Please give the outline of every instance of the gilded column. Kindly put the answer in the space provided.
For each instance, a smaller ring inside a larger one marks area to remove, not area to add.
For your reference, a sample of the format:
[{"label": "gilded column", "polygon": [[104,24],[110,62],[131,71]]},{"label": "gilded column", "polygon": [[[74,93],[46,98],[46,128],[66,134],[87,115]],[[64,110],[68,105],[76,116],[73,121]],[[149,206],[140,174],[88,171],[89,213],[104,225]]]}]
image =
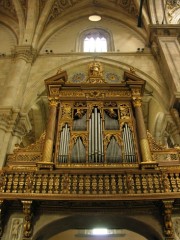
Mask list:
[{"label": "gilded column", "polygon": [[133,96],[133,104],[135,111],[136,118],[137,130],[140,144],[140,148],[142,157],[142,162],[145,163],[149,163],[153,161],[150,149],[149,144],[147,137],[147,133],[145,125],[143,116],[142,109],[141,104],[142,106],[142,100],[141,96]]},{"label": "gilded column", "polygon": [[49,97],[49,103],[50,107],[49,112],[49,117],[47,126],[46,130],[46,134],[44,146],[42,160],[45,163],[52,163],[52,161],[53,145],[54,139],[55,125],[56,121],[56,117],[58,101],[58,98],[53,98]]}]

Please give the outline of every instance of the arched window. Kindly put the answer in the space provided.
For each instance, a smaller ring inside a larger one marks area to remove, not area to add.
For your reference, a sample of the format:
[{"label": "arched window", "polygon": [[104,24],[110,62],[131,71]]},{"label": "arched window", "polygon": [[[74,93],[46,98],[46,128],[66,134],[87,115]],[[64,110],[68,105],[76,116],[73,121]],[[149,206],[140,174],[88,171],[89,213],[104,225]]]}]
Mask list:
[{"label": "arched window", "polygon": [[106,38],[102,36],[103,37],[98,36],[97,38],[94,36],[86,36],[85,40],[84,38],[83,51],[86,52],[107,52],[107,42]]},{"label": "arched window", "polygon": [[79,40],[80,40],[78,46],[78,50],[82,52],[104,52],[113,51],[114,49],[113,45],[113,41],[110,33],[103,29],[99,29],[97,28],[95,29],[90,29],[85,31],[81,33]]}]

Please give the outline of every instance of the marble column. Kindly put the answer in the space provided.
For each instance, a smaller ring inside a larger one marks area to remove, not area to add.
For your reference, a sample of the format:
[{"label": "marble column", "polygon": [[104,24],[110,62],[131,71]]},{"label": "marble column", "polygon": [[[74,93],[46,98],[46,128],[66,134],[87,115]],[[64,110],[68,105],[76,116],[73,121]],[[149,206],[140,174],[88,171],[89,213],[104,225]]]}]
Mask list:
[{"label": "marble column", "polygon": [[49,112],[49,117],[47,126],[46,130],[46,134],[44,146],[42,160],[45,163],[51,163],[52,161],[53,148],[54,138],[55,129],[56,119],[57,107],[58,103],[58,99],[49,97],[49,103],[50,107]]},{"label": "marble column", "polygon": [[142,101],[141,97],[133,97],[133,104],[135,111],[135,115],[136,119],[137,129],[140,146],[141,154],[142,158],[142,162],[145,163],[149,163],[153,161],[150,149],[149,144],[147,137],[147,133],[145,125],[143,116],[142,107],[141,108]]}]

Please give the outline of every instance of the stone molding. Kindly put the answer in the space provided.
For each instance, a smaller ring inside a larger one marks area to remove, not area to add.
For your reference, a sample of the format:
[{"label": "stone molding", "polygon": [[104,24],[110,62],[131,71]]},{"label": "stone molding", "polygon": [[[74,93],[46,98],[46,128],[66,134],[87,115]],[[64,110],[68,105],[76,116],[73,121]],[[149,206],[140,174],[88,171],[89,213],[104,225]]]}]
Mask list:
[{"label": "stone molding", "polygon": [[33,63],[35,60],[37,55],[37,51],[31,46],[16,46],[12,51],[12,56],[14,61],[17,61],[18,59],[22,59],[26,62],[29,63]]},{"label": "stone molding", "polygon": [[25,113],[21,113],[19,109],[7,108],[1,108],[0,111],[0,129],[4,130],[6,132],[13,132],[13,135],[18,135],[16,134],[23,136],[28,132],[31,130],[31,124],[28,115]]}]

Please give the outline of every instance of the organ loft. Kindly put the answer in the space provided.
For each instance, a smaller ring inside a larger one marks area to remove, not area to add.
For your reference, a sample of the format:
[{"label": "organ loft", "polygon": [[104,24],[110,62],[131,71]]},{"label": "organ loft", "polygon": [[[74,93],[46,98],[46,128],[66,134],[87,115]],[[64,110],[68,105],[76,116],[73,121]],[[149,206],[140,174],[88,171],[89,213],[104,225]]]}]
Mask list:
[{"label": "organ loft", "polygon": [[140,204],[142,200],[161,206],[163,227],[165,239],[174,239],[171,216],[180,186],[179,174],[180,170],[177,166],[179,162],[179,148],[167,148],[156,143],[145,127],[142,108],[142,101],[146,82],[138,76],[133,69],[124,73],[123,79],[117,83],[106,82],[104,78],[103,67],[100,62],[93,61],[87,67],[87,78],[82,82],[69,82],[66,71],[60,71],[55,75],[45,80],[49,105],[49,116],[46,129],[38,141],[24,148],[16,148],[13,154],[8,155],[6,164],[1,172],[0,188],[1,192],[1,232],[3,232],[4,224],[3,216],[7,202],[12,207],[17,200],[21,203],[24,216],[23,239],[29,239],[33,236],[35,211],[33,205],[41,209],[46,198],[46,204],[44,212],[49,205],[56,206],[58,211],[57,203],[72,210],[74,205],[79,209],[90,207],[98,212],[103,203],[105,208],[117,209],[123,203]]}]

